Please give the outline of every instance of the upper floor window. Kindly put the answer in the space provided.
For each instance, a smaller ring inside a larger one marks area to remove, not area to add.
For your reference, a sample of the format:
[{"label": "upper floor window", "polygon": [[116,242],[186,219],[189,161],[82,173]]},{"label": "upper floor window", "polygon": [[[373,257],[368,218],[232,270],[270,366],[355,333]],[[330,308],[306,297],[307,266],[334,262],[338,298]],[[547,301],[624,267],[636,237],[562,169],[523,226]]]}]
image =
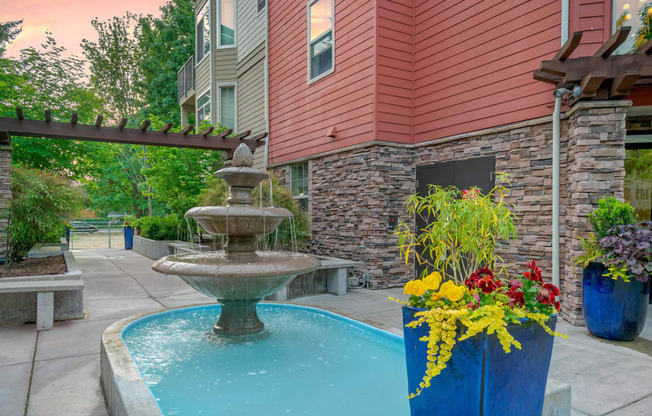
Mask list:
[{"label": "upper floor window", "polygon": [[211,121],[211,98],[210,89],[202,95],[197,99],[196,124],[199,126],[203,120]]},{"label": "upper floor window", "polygon": [[207,0],[196,15],[196,62],[199,63],[210,51],[210,12],[209,14],[210,6],[210,1]]},{"label": "upper floor window", "polygon": [[333,71],[334,64],[333,19],[334,12],[333,7],[333,0],[313,0],[308,3],[308,20],[309,60],[308,64],[309,76],[309,80],[314,80],[324,76]]},{"label": "upper floor window", "polygon": [[235,85],[219,86],[219,120],[222,126],[236,130],[236,124]]},{"label": "upper floor window", "polygon": [[308,188],[309,182],[308,167],[308,163],[306,162],[291,166],[291,186],[294,198],[295,198],[302,209],[306,211],[308,210],[308,204],[309,192]]},{"label": "upper floor window", "polygon": [[613,0],[614,11],[613,16],[614,21],[613,28],[613,32],[624,26],[631,26],[630,37],[614,52],[617,54],[624,54],[633,52],[646,42],[652,32],[652,4],[644,0]]},{"label": "upper floor window", "polygon": [[257,9],[258,13],[262,12],[264,9],[266,5],[266,0],[257,0]]},{"label": "upper floor window", "polygon": [[218,43],[217,47],[230,46],[235,45],[235,0],[218,0],[217,14],[218,30]]}]

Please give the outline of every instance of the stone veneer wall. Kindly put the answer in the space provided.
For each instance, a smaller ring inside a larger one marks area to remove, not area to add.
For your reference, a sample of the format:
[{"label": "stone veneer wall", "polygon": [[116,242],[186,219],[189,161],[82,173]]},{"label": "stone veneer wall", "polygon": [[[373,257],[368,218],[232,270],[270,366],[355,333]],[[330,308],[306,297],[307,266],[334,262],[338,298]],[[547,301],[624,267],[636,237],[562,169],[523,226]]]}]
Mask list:
[{"label": "stone veneer wall", "polygon": [[[405,199],[414,192],[416,167],[476,157],[496,156],[496,172],[508,172],[511,176],[509,203],[515,204],[519,209],[518,237],[499,253],[513,273],[524,271],[528,261],[535,260],[544,270],[546,280],[551,279],[552,165],[552,123],[549,117],[411,146],[376,143],[318,157],[309,161],[311,184],[310,195],[313,237],[308,249],[315,254],[346,258],[365,263],[354,272],[358,277],[363,273],[370,273],[372,289],[401,285],[413,275],[414,266],[400,261],[394,235],[387,225],[389,215],[403,216]],[[561,134],[560,199],[560,271],[564,318],[575,324],[581,324],[581,270],[570,261],[580,253],[578,237],[587,235],[590,230],[586,221],[586,215],[602,195],[611,194],[623,199],[625,121],[626,109],[632,103],[624,101],[578,103],[563,117]],[[289,180],[288,165],[275,168],[282,181]]]},{"label": "stone veneer wall", "polygon": [[568,185],[566,225],[565,229],[567,245],[560,255],[565,257],[565,266],[561,274],[564,278],[561,283],[562,299],[564,303],[564,318],[575,324],[582,324],[583,320],[581,311],[582,289],[582,269],[575,266],[571,260],[582,253],[579,238],[587,238],[591,230],[587,222],[587,214],[597,206],[598,199],[605,195],[612,195],[620,200],[624,199],[626,115],[627,108],[631,105],[631,101],[582,102],[567,113],[568,131],[568,160],[567,181]]},{"label": "stone veneer wall", "polygon": [[4,257],[6,250],[6,233],[8,222],[8,209],[12,199],[11,182],[11,162],[12,152],[10,144],[0,144],[0,256]]}]

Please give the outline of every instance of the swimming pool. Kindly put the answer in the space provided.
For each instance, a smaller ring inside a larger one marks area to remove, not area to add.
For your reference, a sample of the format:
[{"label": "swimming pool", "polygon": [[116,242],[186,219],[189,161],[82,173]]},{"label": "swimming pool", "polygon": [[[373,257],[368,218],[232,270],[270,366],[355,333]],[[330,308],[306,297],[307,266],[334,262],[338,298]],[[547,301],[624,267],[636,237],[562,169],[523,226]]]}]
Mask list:
[{"label": "swimming pool", "polygon": [[154,314],[129,323],[121,332],[123,342],[164,415],[337,415],[409,415],[409,405],[403,341],[400,337],[359,322],[323,310],[295,305],[262,303],[258,307],[258,313],[266,325],[265,333],[250,337],[219,338],[213,334],[212,327],[220,311],[219,304],[180,309]]}]

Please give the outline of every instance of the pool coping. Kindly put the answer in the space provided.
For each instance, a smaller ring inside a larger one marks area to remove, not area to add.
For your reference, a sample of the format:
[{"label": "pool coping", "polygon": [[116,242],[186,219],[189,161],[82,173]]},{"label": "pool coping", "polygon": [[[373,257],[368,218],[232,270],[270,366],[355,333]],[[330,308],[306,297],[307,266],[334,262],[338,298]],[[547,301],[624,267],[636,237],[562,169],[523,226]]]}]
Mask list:
[{"label": "pool coping", "polygon": [[[100,380],[109,413],[113,416],[158,416],[163,414],[150,390],[133,360],[122,338],[123,331],[131,324],[140,319],[149,317],[153,315],[171,313],[176,310],[217,305],[213,303],[202,303],[159,311],[142,313],[125,318],[109,326],[102,335],[100,349]],[[402,337],[392,332],[359,319],[354,318],[340,312],[304,304],[296,303],[265,301],[260,304],[280,305],[316,311],[327,316],[331,316],[341,319],[346,323],[395,340]]]}]

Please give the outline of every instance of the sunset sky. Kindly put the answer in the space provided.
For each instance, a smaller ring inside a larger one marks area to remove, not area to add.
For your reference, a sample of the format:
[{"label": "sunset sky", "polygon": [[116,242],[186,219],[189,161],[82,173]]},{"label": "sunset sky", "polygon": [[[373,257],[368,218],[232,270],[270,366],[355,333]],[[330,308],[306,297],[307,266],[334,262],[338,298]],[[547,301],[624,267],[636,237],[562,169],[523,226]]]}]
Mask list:
[{"label": "sunset sky", "polygon": [[95,31],[90,22],[96,17],[103,21],[115,16],[122,16],[127,11],[138,14],[151,14],[159,17],[159,7],[165,4],[166,0],[3,0],[4,5],[0,9],[0,22],[23,19],[22,32],[16,40],[8,49],[8,55],[16,57],[20,49],[30,46],[39,47],[46,39],[45,31],[50,30],[60,46],[64,46],[72,54],[82,56],[80,45],[82,39],[96,40]]}]

